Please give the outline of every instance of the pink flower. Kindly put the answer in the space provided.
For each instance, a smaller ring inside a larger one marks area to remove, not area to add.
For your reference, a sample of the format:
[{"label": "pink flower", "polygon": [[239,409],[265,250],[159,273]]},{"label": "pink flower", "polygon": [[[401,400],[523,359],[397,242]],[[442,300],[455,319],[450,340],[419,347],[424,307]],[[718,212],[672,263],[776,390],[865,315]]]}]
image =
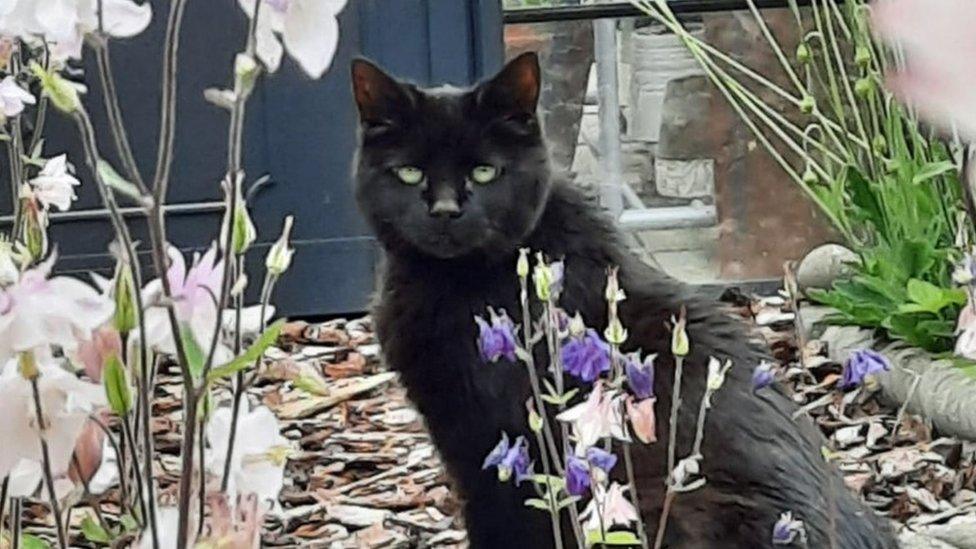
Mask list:
[{"label": "pink flower", "polygon": [[627,415],[635,435],[637,439],[646,444],[656,442],[656,417],[654,407],[657,400],[653,397],[637,401],[632,397],[628,397],[626,403],[627,411]]},{"label": "pink flower", "polygon": [[6,289],[0,290],[0,360],[4,360],[16,353],[50,345],[59,345],[67,351],[73,351],[77,346],[78,334],[88,334],[111,318],[114,306],[112,302],[90,286],[72,277],[62,276],[48,278],[54,259],[53,255],[50,259],[22,273],[17,281]]},{"label": "pink flower", "polygon": [[637,511],[624,495],[625,488],[613,481],[607,489],[599,485],[593,485],[593,497],[579,517],[583,521],[583,527],[585,532],[601,531],[601,526],[607,530],[616,525],[627,526],[634,522],[639,522],[639,517]]},{"label": "pink flower", "polygon": [[81,362],[88,377],[97,382],[101,382],[101,373],[106,360],[113,355],[121,357],[122,351],[122,344],[120,335],[115,329],[109,326],[103,326],[94,331],[90,340],[79,341],[76,359]]},{"label": "pink flower", "polygon": [[77,199],[73,188],[81,183],[73,174],[73,167],[68,163],[66,153],[47,160],[38,175],[29,181],[33,195],[41,204],[46,212],[55,207],[61,211],[67,211],[70,207],[72,202]]},{"label": "pink flower", "polygon": [[971,139],[976,138],[976,35],[972,31],[976,21],[976,4],[968,0],[892,0],[872,4],[874,26],[880,37],[901,46],[906,55],[907,69],[890,79],[889,85],[896,94],[916,107],[920,113],[933,122],[947,128],[954,122],[960,133]]},{"label": "pink flower", "polygon": [[625,433],[620,402],[621,397],[612,391],[605,392],[601,383],[597,383],[587,400],[567,410],[556,416],[558,420],[571,423],[577,442],[576,450],[582,456],[586,449],[594,445],[602,439],[608,437],[613,437],[619,440],[630,441],[629,437]]},{"label": "pink flower", "polygon": [[[217,248],[213,245],[203,256],[195,255],[192,265],[188,270],[183,256],[176,248],[170,248],[167,253],[171,262],[166,274],[181,329],[189,331],[200,348],[206,352],[209,348],[217,321],[217,301],[220,297],[224,265],[222,261],[216,261]],[[167,311],[162,302],[163,296],[162,280],[156,279],[147,284],[143,291],[144,300],[148,305],[146,313],[146,340],[149,345],[164,353],[175,354],[175,346]]]}]

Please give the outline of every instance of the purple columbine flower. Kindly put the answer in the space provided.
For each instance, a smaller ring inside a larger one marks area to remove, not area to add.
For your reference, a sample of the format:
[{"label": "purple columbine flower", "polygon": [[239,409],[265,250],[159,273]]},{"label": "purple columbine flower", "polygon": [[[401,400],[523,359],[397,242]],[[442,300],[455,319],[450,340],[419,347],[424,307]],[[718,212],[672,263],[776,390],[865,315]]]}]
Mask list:
[{"label": "purple columbine flower", "polygon": [[565,371],[585,382],[592,382],[602,373],[610,370],[610,347],[606,342],[602,341],[596,332],[592,329],[587,329],[582,337],[570,337],[562,347],[563,366]]},{"label": "purple columbine flower", "polygon": [[490,311],[490,323],[476,315],[475,320],[479,328],[478,345],[482,359],[486,362],[495,362],[503,357],[511,361],[516,361],[516,342],[514,332],[514,325],[503,309],[500,313]]},{"label": "purple columbine flower", "polygon": [[806,541],[806,534],[805,527],[802,521],[794,519],[791,512],[786,512],[781,514],[778,520],[774,525],[772,533],[772,541],[773,545],[789,545],[796,541],[803,543]]},{"label": "purple columbine flower", "polygon": [[891,365],[887,358],[879,353],[869,349],[864,349],[853,352],[846,363],[843,373],[842,388],[851,388],[863,384],[866,378],[891,369]]},{"label": "purple columbine flower", "polygon": [[638,353],[634,353],[625,357],[625,367],[628,384],[633,394],[640,400],[646,399],[654,396],[653,383],[654,385],[654,361],[657,355],[650,355],[641,363]]},{"label": "purple columbine flower", "polygon": [[587,492],[591,485],[591,480],[588,463],[584,460],[572,454],[567,457],[566,468],[566,492],[572,496],[582,496]]},{"label": "purple columbine flower", "polygon": [[528,451],[528,444],[524,436],[519,436],[510,446],[507,434],[503,432],[501,440],[485,458],[482,469],[487,469],[493,466],[497,468],[499,482],[507,482],[514,473],[516,485],[526,478],[532,475],[532,465]]},{"label": "purple columbine flower", "polygon": [[586,457],[589,464],[601,470],[606,473],[609,473],[617,461],[617,456],[611,453],[597,447],[591,447],[586,450]]},{"label": "purple columbine flower", "polygon": [[752,376],[752,382],[753,390],[757,391],[766,387],[772,384],[775,378],[774,367],[772,363],[763,360],[754,370]]}]

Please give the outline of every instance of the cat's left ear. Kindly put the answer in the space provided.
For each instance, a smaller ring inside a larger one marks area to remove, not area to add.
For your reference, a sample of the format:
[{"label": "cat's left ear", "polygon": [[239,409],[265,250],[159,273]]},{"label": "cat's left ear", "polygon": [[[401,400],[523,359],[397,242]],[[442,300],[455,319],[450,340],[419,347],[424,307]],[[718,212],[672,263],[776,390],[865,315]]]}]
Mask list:
[{"label": "cat's left ear", "polygon": [[488,109],[506,117],[521,119],[530,118],[535,115],[539,97],[541,81],[538,57],[535,52],[528,52],[520,55],[509,62],[496,76],[479,86],[476,90],[478,104],[483,108]]}]

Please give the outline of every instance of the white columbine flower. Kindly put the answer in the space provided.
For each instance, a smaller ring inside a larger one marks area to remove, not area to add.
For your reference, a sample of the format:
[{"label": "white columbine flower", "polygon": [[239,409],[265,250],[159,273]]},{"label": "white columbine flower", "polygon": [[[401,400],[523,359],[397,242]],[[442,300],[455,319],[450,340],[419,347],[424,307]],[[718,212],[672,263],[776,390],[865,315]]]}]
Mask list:
[{"label": "white columbine flower", "polygon": [[0,122],[5,117],[9,118],[19,115],[24,109],[26,104],[35,104],[36,100],[34,96],[25,90],[18,84],[13,76],[6,76],[0,83]]},{"label": "white columbine flower", "polygon": [[[141,33],[151,21],[152,13],[150,2],[135,3],[131,0],[6,0],[0,4],[0,35],[13,36],[30,41],[42,40],[49,45],[52,57],[59,61],[68,58],[80,58],[85,35],[97,31],[100,24],[107,35],[113,37],[130,37]],[[98,12],[100,4],[102,9],[101,17]]]},{"label": "white columbine flower", "polygon": [[66,153],[58,156],[48,159],[39,174],[29,182],[33,194],[46,210],[50,210],[52,206],[61,211],[66,211],[70,208],[72,201],[78,199],[73,188],[81,183],[72,173],[73,167],[68,163]]},{"label": "white columbine flower", "polygon": [[640,521],[637,511],[624,494],[625,488],[614,481],[608,488],[604,489],[601,485],[597,484],[592,487],[593,497],[580,515],[580,519],[583,523],[584,532],[600,532],[601,528],[608,529],[614,526],[628,526],[632,523]]},{"label": "white columbine flower", "polygon": [[[319,79],[330,66],[338,45],[339,35],[337,16],[348,0],[258,0],[263,2],[258,13],[256,53],[270,72],[278,71],[283,53],[283,48],[276,35],[280,35],[289,54],[312,79]],[[237,0],[249,17],[253,17],[257,0]]]},{"label": "white columbine flower", "polygon": [[[43,434],[48,443],[52,472],[56,478],[67,474],[72,455],[78,438],[90,413],[98,406],[104,405],[104,392],[101,386],[83,381],[60,367],[51,360],[40,357],[37,367],[39,374],[37,380],[42,407],[48,424]],[[39,431],[31,383],[22,376],[16,358],[10,358],[2,367],[0,373],[0,416],[3,420],[0,424],[0,438],[3,442],[3,449],[0,453],[0,478],[15,470],[24,482],[18,484],[29,490],[31,477],[36,478],[37,468],[28,464],[42,461]]]},{"label": "white columbine flower", "polygon": [[23,273],[17,282],[6,288],[0,290],[0,360],[7,360],[16,352],[33,350],[40,347],[45,348],[49,345],[58,345],[70,352],[78,348],[77,334],[88,334],[111,318],[114,306],[111,300],[102,295],[94,288],[74,278],[66,276],[49,277],[54,258],[53,254],[50,259]]},{"label": "white columbine flower", "polygon": [[597,383],[586,400],[564,411],[556,416],[557,420],[571,423],[576,440],[577,453],[581,455],[588,448],[593,446],[603,439],[609,437],[625,441],[630,441],[625,429],[620,402],[621,397],[612,391],[604,391],[602,384]]},{"label": "white columbine flower", "polygon": [[[227,492],[232,501],[238,494],[255,494],[262,503],[267,502],[274,506],[284,483],[284,466],[289,453],[290,443],[281,435],[277,417],[266,407],[259,407],[250,412],[245,401],[238,413],[238,423],[233,452],[230,463],[230,475]],[[230,408],[220,408],[214,412],[208,424],[206,433],[211,450],[207,466],[209,472],[219,478],[223,475],[227,456],[232,413]]]}]

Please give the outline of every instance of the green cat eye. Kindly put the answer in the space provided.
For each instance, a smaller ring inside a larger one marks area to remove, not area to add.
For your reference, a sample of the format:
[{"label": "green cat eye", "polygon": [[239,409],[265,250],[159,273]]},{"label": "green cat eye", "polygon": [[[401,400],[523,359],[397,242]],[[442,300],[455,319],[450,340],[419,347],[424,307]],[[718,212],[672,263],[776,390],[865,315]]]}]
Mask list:
[{"label": "green cat eye", "polygon": [[403,166],[395,169],[396,176],[405,184],[410,185],[418,185],[424,178],[424,171],[414,166]]},{"label": "green cat eye", "polygon": [[471,181],[481,184],[487,184],[494,180],[498,174],[498,170],[496,167],[489,165],[480,165],[473,168],[470,174]]}]

